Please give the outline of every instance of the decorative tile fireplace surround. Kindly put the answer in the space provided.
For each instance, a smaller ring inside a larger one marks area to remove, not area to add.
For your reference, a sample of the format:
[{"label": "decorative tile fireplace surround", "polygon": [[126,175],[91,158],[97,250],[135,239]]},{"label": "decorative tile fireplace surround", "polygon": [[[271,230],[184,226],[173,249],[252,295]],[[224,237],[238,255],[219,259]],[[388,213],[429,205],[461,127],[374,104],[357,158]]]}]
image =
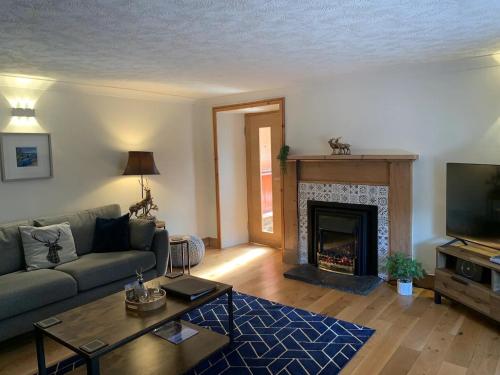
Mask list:
[{"label": "decorative tile fireplace surround", "polygon": [[387,256],[392,252],[397,251],[411,254],[412,182],[412,164],[419,156],[410,154],[406,155],[342,155],[320,156],[289,156],[287,163],[287,172],[284,176],[283,186],[284,198],[284,235],[283,254],[284,262],[292,264],[308,264],[308,201],[333,202],[376,206],[378,210],[377,233],[378,273],[379,277],[386,278],[383,268]]},{"label": "decorative tile fireplace surround", "polygon": [[299,224],[298,261],[302,264],[308,263],[308,226],[307,201],[316,201],[346,203],[356,204],[373,205],[378,207],[378,263],[379,277],[385,278],[386,276],[382,269],[388,254],[389,236],[388,205],[388,186],[365,185],[356,184],[352,185],[346,184],[337,184],[306,182],[299,182],[298,192]]}]

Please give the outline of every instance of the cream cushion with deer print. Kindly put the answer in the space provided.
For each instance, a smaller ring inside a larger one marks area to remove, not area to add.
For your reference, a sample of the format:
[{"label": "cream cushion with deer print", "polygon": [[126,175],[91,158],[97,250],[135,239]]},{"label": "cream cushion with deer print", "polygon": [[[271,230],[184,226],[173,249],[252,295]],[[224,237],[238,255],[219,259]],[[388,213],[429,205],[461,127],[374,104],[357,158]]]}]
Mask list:
[{"label": "cream cushion with deer print", "polygon": [[52,268],[58,265],[78,259],[74,240],[69,222],[58,224],[43,227],[21,226],[19,228],[23,245],[26,267],[28,271],[40,269]]}]

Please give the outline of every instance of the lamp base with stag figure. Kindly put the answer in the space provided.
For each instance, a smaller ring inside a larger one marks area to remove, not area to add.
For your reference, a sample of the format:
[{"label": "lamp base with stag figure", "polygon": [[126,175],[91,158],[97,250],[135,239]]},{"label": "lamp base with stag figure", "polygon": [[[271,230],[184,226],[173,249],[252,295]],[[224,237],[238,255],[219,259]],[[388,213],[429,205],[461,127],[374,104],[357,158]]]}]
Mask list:
[{"label": "lamp base with stag figure", "polygon": [[147,179],[145,184],[143,181],[142,176],[140,182],[143,199],[129,207],[130,216],[133,217],[135,214],[135,218],[147,220],[156,221],[156,216],[151,215],[151,211],[158,211],[158,207],[153,201],[150,188]]}]

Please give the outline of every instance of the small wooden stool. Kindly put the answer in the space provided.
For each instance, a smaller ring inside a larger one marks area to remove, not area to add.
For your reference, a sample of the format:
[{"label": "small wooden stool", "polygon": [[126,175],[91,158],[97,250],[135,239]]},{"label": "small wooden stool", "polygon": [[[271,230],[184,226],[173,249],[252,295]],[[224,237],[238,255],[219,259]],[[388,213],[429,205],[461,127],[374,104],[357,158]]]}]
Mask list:
[{"label": "small wooden stool", "polygon": [[[168,267],[170,261],[170,272],[165,273],[165,276],[172,279],[180,276],[185,274],[185,263],[184,248],[187,254],[188,272],[190,276],[190,259],[189,244],[189,240],[184,238],[171,238],[169,241],[170,244],[167,256],[167,271]],[[182,263],[182,272],[173,272],[172,250],[171,247],[172,245],[176,246],[176,245],[180,246],[181,251]]]}]

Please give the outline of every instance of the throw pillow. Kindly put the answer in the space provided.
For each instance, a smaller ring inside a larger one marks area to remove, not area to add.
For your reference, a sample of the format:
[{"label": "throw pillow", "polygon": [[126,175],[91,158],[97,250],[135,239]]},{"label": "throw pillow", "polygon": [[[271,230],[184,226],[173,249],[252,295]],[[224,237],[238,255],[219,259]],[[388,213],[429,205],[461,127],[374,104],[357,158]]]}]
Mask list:
[{"label": "throw pillow", "polygon": [[140,219],[131,219],[129,223],[130,237],[130,248],[137,250],[144,250],[149,251],[151,248],[153,240],[155,234],[156,226],[154,222],[150,220]]},{"label": "throw pillow", "polygon": [[23,226],[19,227],[23,246],[26,266],[28,271],[49,268],[78,259],[73,236],[71,230],[70,225],[68,222],[43,227]]},{"label": "throw pillow", "polygon": [[129,232],[129,215],[128,213],[118,218],[96,218],[96,222],[93,243],[93,252],[105,252],[124,251],[130,249]]}]

